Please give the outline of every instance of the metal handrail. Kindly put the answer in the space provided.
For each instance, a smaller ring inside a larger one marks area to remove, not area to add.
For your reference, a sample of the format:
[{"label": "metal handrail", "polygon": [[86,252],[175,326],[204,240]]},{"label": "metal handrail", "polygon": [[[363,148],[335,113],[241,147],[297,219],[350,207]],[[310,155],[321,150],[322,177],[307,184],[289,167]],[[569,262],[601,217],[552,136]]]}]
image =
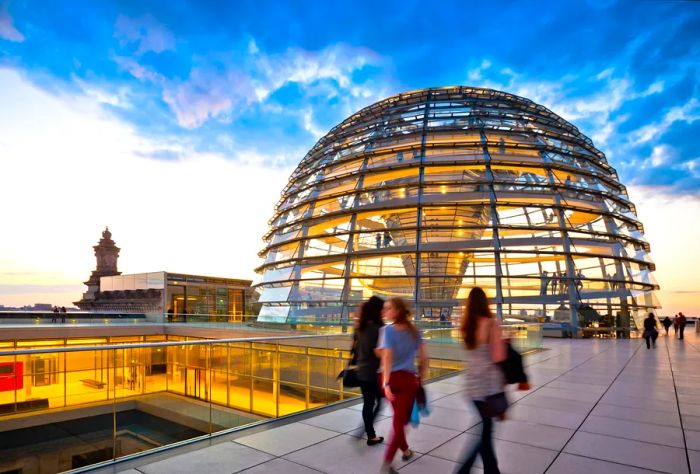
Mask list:
[{"label": "metal handrail", "polygon": [[231,338],[227,339],[208,339],[189,341],[178,341],[124,344],[111,344],[87,346],[65,347],[58,347],[39,349],[24,349],[0,351],[0,357],[5,356],[27,355],[51,352],[75,352],[101,350],[124,349],[155,347],[162,347],[192,345],[202,345],[226,343],[247,342],[256,342],[297,339],[305,339],[327,337],[348,337],[352,334],[321,334],[273,337],[266,336],[260,337]]}]

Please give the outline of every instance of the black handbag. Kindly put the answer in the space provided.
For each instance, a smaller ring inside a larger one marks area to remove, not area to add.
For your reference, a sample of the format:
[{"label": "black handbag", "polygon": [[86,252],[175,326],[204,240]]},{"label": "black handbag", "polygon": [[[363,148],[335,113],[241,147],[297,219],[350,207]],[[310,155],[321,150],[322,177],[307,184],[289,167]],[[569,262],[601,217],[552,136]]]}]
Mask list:
[{"label": "black handbag", "polygon": [[355,350],[356,340],[354,335],[353,340],[353,346],[351,350],[351,358],[349,362],[347,367],[338,374],[337,379],[342,379],[342,383],[344,387],[349,388],[360,387],[360,381],[358,377],[358,367],[356,364],[357,355]]},{"label": "black handbag", "polygon": [[483,403],[482,408],[483,415],[493,418],[495,417],[499,417],[505,414],[509,406],[509,403],[505,393],[501,392],[496,394],[486,397]]},{"label": "black handbag", "polygon": [[348,365],[348,367],[340,372],[337,378],[340,379],[342,378],[342,383],[344,387],[349,388],[360,387],[360,382],[357,375],[357,366]]}]

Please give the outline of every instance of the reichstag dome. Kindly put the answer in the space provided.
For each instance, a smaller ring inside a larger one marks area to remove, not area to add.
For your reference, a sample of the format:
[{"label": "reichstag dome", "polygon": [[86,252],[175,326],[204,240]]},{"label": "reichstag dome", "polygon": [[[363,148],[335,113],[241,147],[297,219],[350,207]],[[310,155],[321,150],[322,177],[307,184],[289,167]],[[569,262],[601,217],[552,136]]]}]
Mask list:
[{"label": "reichstag dome", "polygon": [[659,306],[653,291],[659,288],[651,273],[654,269],[642,224],[617,174],[602,152],[571,123],[528,99],[495,90],[467,87],[444,87],[413,91],[387,98],[350,116],[317,142],[295,169],[277,204],[260,255],[265,261],[256,271],[262,273],[259,321],[288,322],[346,320],[363,300],[372,295],[406,298],[414,307],[416,318],[443,321],[456,317],[471,287],[480,286],[492,297],[499,317],[527,320],[561,320],[579,326],[608,317],[618,325],[638,326],[646,313]]}]

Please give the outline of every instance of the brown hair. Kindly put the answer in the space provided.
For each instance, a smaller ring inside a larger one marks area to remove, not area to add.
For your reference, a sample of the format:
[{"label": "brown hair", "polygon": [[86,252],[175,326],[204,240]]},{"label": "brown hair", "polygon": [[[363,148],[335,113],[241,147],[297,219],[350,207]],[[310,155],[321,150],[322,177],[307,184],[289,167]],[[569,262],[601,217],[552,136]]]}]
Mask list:
[{"label": "brown hair", "polygon": [[476,332],[478,325],[478,317],[487,317],[492,318],[493,316],[489,307],[488,299],[483,289],[475,286],[470,292],[466,302],[465,309],[461,323],[461,333],[465,344],[468,350],[472,350],[477,347]]},{"label": "brown hair", "polygon": [[381,316],[381,311],[385,300],[375,296],[372,296],[360,306],[358,328],[360,332],[364,331],[370,323],[375,323],[378,327],[385,326]]},{"label": "brown hair", "polygon": [[418,330],[409,318],[410,314],[410,311],[405,301],[398,297],[392,297],[387,301],[392,304],[395,309],[397,313],[397,317],[394,321],[395,324],[404,324],[408,326],[408,328],[412,334],[414,339],[418,340],[419,334]]}]

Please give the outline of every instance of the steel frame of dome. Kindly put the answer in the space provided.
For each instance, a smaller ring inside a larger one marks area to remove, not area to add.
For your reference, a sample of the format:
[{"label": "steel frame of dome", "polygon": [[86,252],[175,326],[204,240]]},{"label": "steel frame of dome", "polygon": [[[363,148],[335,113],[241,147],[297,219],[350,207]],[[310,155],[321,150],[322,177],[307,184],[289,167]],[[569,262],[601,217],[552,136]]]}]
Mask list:
[{"label": "steel frame of dome", "polygon": [[617,325],[640,324],[645,314],[660,306],[655,297],[654,265],[635,208],[606,157],[577,128],[547,109],[524,98],[495,90],[467,87],[445,87],[418,90],[387,98],[352,115],[319,140],[295,169],[277,204],[260,256],[266,260],[257,270],[262,275],[260,320],[292,323],[307,320],[347,320],[360,302],[371,295],[402,296],[414,305],[416,318],[446,319],[458,309],[472,286],[481,286],[493,297],[498,317],[548,316],[571,323],[575,327],[587,320],[586,313],[614,317]]}]

